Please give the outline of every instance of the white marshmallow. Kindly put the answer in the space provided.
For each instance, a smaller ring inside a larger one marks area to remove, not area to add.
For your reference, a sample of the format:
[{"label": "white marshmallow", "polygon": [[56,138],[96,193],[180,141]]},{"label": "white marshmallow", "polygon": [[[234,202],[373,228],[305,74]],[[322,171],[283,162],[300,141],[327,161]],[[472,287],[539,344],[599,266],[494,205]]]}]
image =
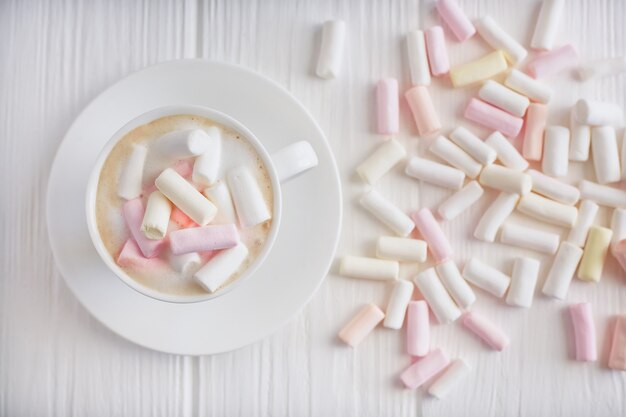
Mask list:
[{"label": "white marshmallow", "polygon": [[626,209],[617,208],[613,210],[611,221],[611,230],[613,231],[612,240],[611,244],[614,246],[622,240],[626,238]]},{"label": "white marshmallow", "polygon": [[400,236],[407,237],[415,227],[415,225],[411,218],[403,212],[396,206],[375,190],[373,189],[368,192],[364,193],[360,200],[360,204],[368,211]]},{"label": "white marshmallow", "polygon": [[552,94],[552,89],[547,85],[516,69],[512,69],[505,80],[504,84],[511,89],[524,95],[533,101],[545,104],[550,101]]},{"label": "white marshmallow", "polygon": [[199,225],[203,226],[209,223],[215,216],[217,212],[217,207],[206,198],[188,182],[173,169],[169,168],[161,173],[155,180],[155,186],[162,193],[176,206]]},{"label": "white marshmallow", "polygon": [[568,129],[562,126],[548,126],[545,130],[542,164],[542,171],[547,175],[555,177],[563,177],[567,176],[568,170],[570,133]]},{"label": "white marshmallow", "polygon": [[525,113],[530,103],[528,98],[492,80],[487,80],[479,90],[478,95],[482,100],[495,106],[517,117],[522,117]]},{"label": "white marshmallow", "polygon": [[429,148],[431,152],[445,161],[454,167],[462,171],[470,178],[474,179],[480,172],[483,166],[475,160],[462,149],[458,146],[443,136],[439,136],[434,140]]},{"label": "white marshmallow", "polygon": [[479,182],[484,186],[497,189],[498,190],[523,195],[529,193],[532,187],[532,179],[525,173],[498,165],[488,165],[483,170],[479,178]]},{"label": "white marshmallow", "polygon": [[377,242],[376,256],[380,258],[406,262],[425,262],[427,258],[427,243],[422,240],[397,237],[387,236],[380,236]]},{"label": "white marshmallow", "polygon": [[583,254],[583,250],[579,247],[569,242],[562,242],[547,275],[542,291],[545,295],[560,299],[564,299],[572,279]]},{"label": "white marshmallow", "polygon": [[518,42],[499,26],[491,16],[484,16],[476,22],[476,28],[478,32],[488,45],[489,44],[494,50],[502,50],[510,63],[514,65],[524,60],[527,55],[527,50]]},{"label": "white marshmallow", "polygon": [[473,291],[467,282],[463,278],[455,263],[451,260],[448,260],[436,266],[436,270],[442,283],[459,307],[464,310],[471,306],[475,302],[476,297]]},{"label": "white marshmallow", "polygon": [[168,260],[173,269],[181,273],[186,274],[190,272],[195,272],[195,269],[199,268],[202,262],[200,255],[196,252],[191,252],[183,254],[176,255],[169,251],[168,256]]},{"label": "white marshmallow", "polygon": [[474,232],[474,237],[477,239],[489,242],[494,242],[497,232],[501,226],[513,211],[519,199],[518,195],[514,193],[509,193],[501,192],[498,196],[484,213],[479,222]]},{"label": "white marshmallow", "polygon": [[423,271],[414,277],[414,282],[427,302],[440,323],[445,324],[455,321],[461,314],[461,312],[447,292],[436,273],[435,268],[431,267]]},{"label": "white marshmallow", "polygon": [[304,172],[317,166],[319,162],[317,155],[311,144],[307,141],[297,141],[280,149],[272,154],[271,158],[275,167],[278,178],[281,183],[295,177]]},{"label": "white marshmallow", "polygon": [[252,227],[271,219],[271,214],[268,208],[258,183],[250,169],[244,166],[240,166],[231,170],[227,176],[228,183],[232,198],[240,224],[244,227]]},{"label": "white marshmallow", "polygon": [[591,130],[591,144],[593,161],[597,182],[603,184],[621,181],[621,177],[619,155],[615,129],[609,126],[603,126],[601,127],[593,127]]},{"label": "white marshmallow", "polygon": [[160,191],[154,191],[149,196],[146,207],[140,230],[148,239],[157,240],[163,239],[165,237],[169,223],[172,207],[170,202]]},{"label": "white marshmallow", "polygon": [[420,30],[416,30],[408,33],[406,42],[407,42],[408,57],[412,86],[422,85],[426,86],[431,84],[431,78],[426,48],[424,32]]},{"label": "white marshmallow", "polygon": [[485,143],[496,151],[498,160],[506,167],[515,170],[524,171],[528,168],[529,164],[510,141],[499,132],[495,130],[485,141]]},{"label": "white marshmallow", "polygon": [[346,33],[346,26],[344,21],[340,20],[330,20],[324,23],[322,31],[322,40],[317,64],[316,73],[319,77],[325,79],[336,78],[339,74],[343,58],[344,50],[344,44]]},{"label": "white marshmallow", "polygon": [[494,268],[475,258],[471,258],[465,265],[463,269],[463,276],[467,281],[497,297],[502,298],[510,284],[511,280],[509,276]]},{"label": "white marshmallow", "polygon": [[197,271],[193,276],[208,292],[213,293],[223,285],[231,276],[237,272],[248,256],[248,249],[243,243],[239,243],[235,246],[221,251],[207,262],[204,266]]},{"label": "white marshmallow", "polygon": [[147,154],[147,150],[146,146],[136,144],[132,146],[131,153],[121,171],[117,187],[117,193],[119,197],[129,200],[139,197],[142,193],[142,184],[143,172]]},{"label": "white marshmallow", "polygon": [[443,399],[461,380],[463,380],[470,371],[469,367],[463,359],[457,359],[451,364],[445,370],[428,389],[429,394],[439,399]]},{"label": "white marshmallow", "polygon": [[623,113],[621,107],[618,105],[613,103],[596,101],[584,99],[580,99],[576,104],[576,115],[577,119],[580,123],[593,126],[612,125],[621,125],[623,118]]},{"label": "white marshmallow", "polygon": [[191,130],[174,131],[166,134],[157,139],[154,144],[154,149],[158,151],[162,155],[173,158],[185,158],[200,155],[208,150],[210,143],[210,138],[205,131],[198,129],[189,129]]},{"label": "white marshmallow", "polygon": [[479,138],[464,127],[458,127],[450,133],[450,139],[456,144],[464,150],[477,161],[483,165],[488,165],[494,162],[496,158],[496,152]]},{"label": "white marshmallow", "polygon": [[591,200],[601,205],[611,207],[619,207],[626,208],[626,191],[604,185],[601,185],[587,180],[583,180],[579,183],[579,187],[581,194],[581,198]]},{"label": "white marshmallow", "polygon": [[407,308],[412,296],[414,286],[410,281],[402,280],[398,280],[395,284],[389,299],[385,313],[385,318],[383,324],[384,327],[392,329],[399,329],[402,327],[406,313]]},{"label": "white marshmallow", "polygon": [[222,143],[222,133],[220,128],[216,126],[212,126],[207,129],[208,130],[206,139],[208,143],[207,149],[195,159],[192,174],[192,178],[195,183],[201,184],[207,186],[214,184],[217,181],[220,167]]},{"label": "white marshmallow", "polygon": [[399,268],[399,262],[365,257],[347,255],[342,258],[340,266],[340,275],[341,275],[353,278],[376,280],[395,280],[398,278]]},{"label": "white marshmallow", "polygon": [[569,159],[572,161],[584,161],[588,160],[591,140],[591,129],[589,125],[582,124],[578,121],[576,113],[576,107],[573,107],[570,114],[570,129],[571,137],[570,142]]},{"label": "white marshmallow", "polygon": [[220,180],[212,186],[205,189],[203,193],[217,208],[217,215],[213,222],[216,224],[233,224],[237,222],[237,218],[235,210],[229,188],[226,182]]},{"label": "white marshmallow", "polygon": [[615,75],[626,72],[626,57],[620,57],[616,58],[613,58],[594,60],[581,65],[577,70],[579,77],[583,82],[594,78],[599,78],[611,75]]},{"label": "white marshmallow", "polygon": [[576,222],[578,212],[577,207],[560,203],[546,198],[533,193],[529,193],[521,198],[518,204],[517,209],[521,212],[527,215],[542,221],[564,227],[572,227]]},{"label": "white marshmallow", "polygon": [[445,220],[451,220],[463,212],[480,199],[484,192],[483,188],[481,187],[479,183],[475,181],[471,181],[464,186],[463,188],[452,195],[441,204],[438,209],[439,215]]},{"label": "white marshmallow", "polygon": [[549,50],[553,48],[557,34],[564,4],[564,0],[543,0],[542,6],[537,20],[531,43],[531,47],[535,49],[545,50]]},{"label": "white marshmallow", "polygon": [[564,183],[559,180],[532,169],[525,172],[532,178],[532,190],[537,193],[559,202],[570,205],[576,204],[580,197],[580,190],[576,187]]},{"label": "white marshmallow", "polygon": [[557,251],[559,244],[560,237],[556,234],[528,227],[525,227],[510,223],[505,223],[502,228],[500,239],[501,243],[515,246],[544,253],[553,254]]},{"label": "white marshmallow", "polygon": [[442,187],[457,190],[461,188],[465,178],[465,174],[459,170],[430,160],[417,157],[414,157],[409,160],[405,169],[405,174],[418,179]]},{"label": "white marshmallow", "polygon": [[570,231],[567,241],[572,243],[580,247],[583,247],[585,243],[589,229],[593,223],[598,211],[599,207],[597,204],[589,200],[583,200],[580,205],[576,222]]},{"label": "white marshmallow", "polygon": [[531,307],[540,267],[540,262],[534,259],[526,257],[520,257],[515,259],[511,279],[511,284],[506,299],[506,303],[510,305],[528,308]]},{"label": "white marshmallow", "polygon": [[366,183],[373,185],[394,166],[406,157],[406,150],[401,144],[394,139],[392,139],[377,148],[374,152],[357,167],[357,172]]}]

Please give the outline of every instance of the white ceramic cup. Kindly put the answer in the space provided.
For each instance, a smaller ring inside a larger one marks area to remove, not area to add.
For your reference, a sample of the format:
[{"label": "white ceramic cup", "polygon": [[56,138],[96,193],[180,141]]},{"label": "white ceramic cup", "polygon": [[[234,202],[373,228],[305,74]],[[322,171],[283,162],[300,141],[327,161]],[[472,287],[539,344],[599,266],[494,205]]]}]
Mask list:
[{"label": "white ceramic cup", "polygon": [[[180,303],[207,301],[228,293],[250,278],[267,257],[274,243],[279,231],[282,207],[282,197],[280,184],[317,165],[318,161],[317,156],[310,143],[303,141],[294,143],[274,152],[271,156],[255,135],[238,121],[223,113],[206,107],[191,105],[177,105],[158,108],[139,115],[118,130],[108,141],[100,152],[87,184],[86,197],[86,220],[91,239],[99,255],[110,270],[128,286],[145,295],[161,301]],[[163,293],[146,286],[133,279],[114,260],[105,247],[97,227],[96,208],[97,189],[101,171],[105,161],[112,149],[127,133],[140,126],[160,118],[175,115],[195,115],[204,117],[237,131],[253,146],[265,165],[273,190],[273,203],[272,224],[266,241],[260,253],[239,278],[225,287],[213,293],[182,296]]]}]

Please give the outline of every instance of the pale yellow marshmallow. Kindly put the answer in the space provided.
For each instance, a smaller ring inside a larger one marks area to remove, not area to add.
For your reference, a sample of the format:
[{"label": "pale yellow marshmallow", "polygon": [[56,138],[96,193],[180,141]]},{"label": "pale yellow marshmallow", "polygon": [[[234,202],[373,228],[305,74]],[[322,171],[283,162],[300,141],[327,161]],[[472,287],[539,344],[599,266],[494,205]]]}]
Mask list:
[{"label": "pale yellow marshmallow", "polygon": [[598,226],[592,226],[589,231],[578,273],[578,277],[583,280],[596,282],[600,281],[605,260],[612,237],[613,233],[611,229]]}]

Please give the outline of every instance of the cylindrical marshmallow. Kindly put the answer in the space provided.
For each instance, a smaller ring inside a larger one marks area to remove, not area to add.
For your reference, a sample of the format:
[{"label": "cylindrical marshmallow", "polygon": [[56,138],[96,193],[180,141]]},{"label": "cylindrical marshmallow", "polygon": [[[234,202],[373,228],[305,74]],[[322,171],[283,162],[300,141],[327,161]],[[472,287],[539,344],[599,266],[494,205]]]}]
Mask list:
[{"label": "cylindrical marshmallow", "polygon": [[222,133],[220,128],[216,126],[212,126],[208,128],[206,141],[208,142],[207,149],[200,155],[196,158],[193,167],[192,179],[196,183],[209,186],[215,183],[218,179],[220,167],[222,142]]},{"label": "cylindrical marshmallow", "polygon": [[546,78],[576,66],[578,62],[578,55],[575,49],[571,44],[568,44],[540,55],[533,59],[527,66],[528,73],[533,77],[537,79]]},{"label": "cylindrical marshmallow", "polygon": [[202,192],[217,208],[217,214],[213,222],[213,223],[226,224],[236,223],[237,219],[235,210],[228,185],[222,181],[218,181],[218,182],[207,188]]},{"label": "cylindrical marshmallow", "polygon": [[143,174],[147,153],[147,147],[139,144],[132,145],[132,150],[121,171],[117,187],[117,195],[122,198],[129,200],[139,197],[142,193],[142,184]]},{"label": "cylindrical marshmallow", "polygon": [[479,182],[484,186],[492,188],[506,192],[515,193],[520,195],[524,195],[530,192],[532,187],[532,180],[528,174],[515,170],[501,166],[492,164],[483,169],[479,178]]},{"label": "cylindrical marshmallow", "polygon": [[620,315],[615,318],[615,323],[613,331],[611,348],[609,353],[608,366],[609,368],[623,371],[626,371],[626,315]]},{"label": "cylindrical marshmallow", "polygon": [[501,351],[509,345],[509,339],[506,334],[485,317],[474,312],[466,312],[463,317],[463,325],[483,340],[488,345],[495,350]]},{"label": "cylindrical marshmallow", "polygon": [[467,282],[463,278],[458,268],[453,260],[448,260],[436,266],[436,270],[439,276],[441,281],[458,306],[462,309],[467,309],[475,302],[476,297],[473,291]]},{"label": "cylindrical marshmallow", "polygon": [[341,330],[337,336],[345,343],[355,348],[383,319],[385,315],[379,307],[371,303],[364,306]]},{"label": "cylindrical marshmallow", "polygon": [[569,159],[572,161],[584,161],[588,160],[591,140],[591,129],[589,125],[582,124],[577,120],[576,107],[572,107],[570,115],[570,131],[571,135],[569,155]]},{"label": "cylindrical marshmallow", "polygon": [[171,168],[167,168],[155,179],[155,184],[158,190],[166,196],[171,202],[199,225],[206,225],[214,218],[217,213],[217,208],[192,185]]},{"label": "cylindrical marshmallow", "polygon": [[611,218],[611,229],[613,233],[611,244],[614,246],[618,244],[622,240],[626,239],[626,210],[624,209],[617,208],[613,210]]},{"label": "cylindrical marshmallow", "polygon": [[477,239],[489,242],[494,242],[497,232],[501,226],[513,211],[519,199],[518,195],[514,193],[509,193],[501,192],[498,196],[484,213],[479,222],[474,232],[474,237]]},{"label": "cylindrical marshmallow", "polygon": [[245,228],[252,227],[270,220],[272,216],[268,208],[258,182],[249,168],[245,166],[241,166],[231,170],[227,176],[228,183],[232,198],[240,224]]},{"label": "cylindrical marshmallow", "polygon": [[513,170],[524,171],[528,168],[529,164],[522,156],[511,142],[500,133],[497,131],[491,134],[485,141],[485,143],[496,151],[497,157],[504,166]]},{"label": "cylindrical marshmallow", "polygon": [[523,142],[522,153],[525,159],[537,161],[541,160],[543,151],[543,137],[548,115],[548,109],[546,105],[537,103],[532,103],[529,107],[526,116],[526,125]]},{"label": "cylindrical marshmallow", "polygon": [[518,135],[523,125],[523,119],[512,115],[509,113],[475,98],[471,98],[465,110],[464,117],[492,130],[496,130],[509,137],[514,138]]},{"label": "cylindrical marshmallow", "polygon": [[606,184],[620,181],[621,177],[619,155],[615,129],[610,126],[603,126],[601,127],[593,127],[591,130],[591,147],[594,166],[597,182],[601,184]]},{"label": "cylindrical marshmallow", "polygon": [[433,103],[427,87],[419,85],[412,88],[406,91],[405,96],[413,117],[420,136],[427,136],[432,134],[441,129],[441,125]]},{"label": "cylindrical marshmallow", "polygon": [[467,129],[463,127],[458,127],[450,133],[450,139],[465,151],[482,165],[488,165],[494,162],[497,156],[496,152],[482,140],[472,133]]},{"label": "cylindrical marshmallow", "polygon": [[427,258],[427,243],[422,240],[388,236],[380,236],[377,242],[376,251],[376,256],[380,258],[405,262],[425,262]]},{"label": "cylindrical marshmallow", "polygon": [[395,280],[398,278],[399,268],[399,262],[358,256],[347,255],[342,258],[340,266],[340,275],[353,278],[376,280]]},{"label": "cylindrical marshmallow", "polygon": [[542,291],[545,295],[560,299],[565,299],[570,284],[583,254],[583,250],[579,247],[566,241],[561,243],[545,281]]},{"label": "cylindrical marshmallow", "polygon": [[569,306],[569,310],[571,317],[574,331],[575,351],[576,360],[581,361],[595,361],[597,358],[596,335],[595,327],[590,303],[586,302],[584,303],[574,304]]},{"label": "cylindrical marshmallow", "polygon": [[431,84],[431,79],[426,47],[424,31],[418,30],[408,32],[406,41],[407,43],[408,58],[412,85],[416,86],[421,85],[426,86]]},{"label": "cylindrical marshmallow", "polygon": [[397,134],[399,130],[399,103],[398,80],[391,78],[387,78],[379,81],[376,88],[376,104],[377,126],[377,131],[379,134],[390,135]]},{"label": "cylindrical marshmallow", "polygon": [[415,389],[427,382],[448,366],[450,362],[448,357],[439,349],[435,349],[423,358],[412,364],[402,372],[400,379],[408,389]]},{"label": "cylindrical marshmallow", "polygon": [[387,328],[396,329],[400,329],[403,324],[407,308],[412,296],[414,286],[410,281],[398,280],[394,285],[394,287],[387,304],[383,326]]},{"label": "cylindrical marshmallow", "polygon": [[279,183],[283,183],[302,174],[307,171],[315,167],[320,163],[316,152],[311,143],[305,140],[300,140],[289,144],[272,153],[271,157]]},{"label": "cylindrical marshmallow", "polygon": [[471,181],[462,188],[447,199],[438,207],[438,212],[442,219],[447,220],[451,220],[463,212],[480,199],[484,192],[483,188],[481,187],[479,183],[475,181]]},{"label": "cylindrical marshmallow", "polygon": [[485,41],[489,45],[496,50],[502,50],[510,63],[514,65],[524,60],[527,55],[527,50],[518,42],[499,26],[491,16],[485,16],[477,21],[476,29],[480,35]]},{"label": "cylindrical marshmallow", "polygon": [[579,187],[581,194],[581,198],[591,200],[601,205],[611,207],[619,207],[626,208],[626,191],[603,185],[598,184],[587,180],[583,180],[579,183]]},{"label": "cylindrical marshmallow", "polygon": [[531,43],[531,47],[535,49],[546,50],[552,49],[557,35],[560,21],[564,4],[564,0],[543,0],[542,5],[536,24]]},{"label": "cylindrical marshmallow", "polygon": [[320,50],[317,63],[316,74],[321,78],[327,79],[336,78],[339,74],[344,53],[344,43],[346,31],[346,26],[344,21],[340,20],[329,20],[324,23],[322,30],[322,38]]},{"label": "cylindrical marshmallow", "polygon": [[169,223],[172,207],[170,202],[160,191],[154,191],[149,196],[141,227],[141,232],[149,239],[157,240],[162,239],[165,237]]},{"label": "cylindrical marshmallow", "polygon": [[157,256],[165,245],[166,241],[165,239],[155,240],[148,238],[140,231],[144,216],[144,208],[140,198],[136,198],[125,202],[122,207],[122,212],[127,226],[131,235],[139,247],[143,255],[147,258],[152,258]]},{"label": "cylindrical marshmallow", "polygon": [[454,167],[462,171],[470,178],[474,179],[480,172],[483,166],[475,160],[457,145],[452,142],[443,136],[439,136],[434,140],[429,148],[431,152]]},{"label": "cylindrical marshmallow", "polygon": [[430,267],[415,276],[414,281],[424,298],[428,303],[431,309],[437,318],[439,323],[444,324],[455,321],[461,314],[461,312],[450,296],[441,282],[434,268]]},{"label": "cylindrical marshmallow", "polygon": [[626,57],[619,57],[615,58],[601,59],[587,62],[578,67],[578,73],[579,77],[583,82],[594,78],[599,78],[611,75],[615,75],[626,72]]},{"label": "cylindrical marshmallow", "polygon": [[503,297],[510,284],[510,277],[489,265],[475,258],[472,258],[465,263],[462,274],[465,279],[474,285],[486,291],[499,298]]},{"label": "cylindrical marshmallow", "polygon": [[411,214],[411,216],[420,234],[427,243],[429,249],[436,263],[440,263],[445,261],[451,257],[453,252],[452,248],[447,238],[432,213],[428,208],[423,208],[418,211]]},{"label": "cylindrical marshmallow", "polygon": [[626,271],[626,239],[620,241],[612,247],[612,253],[615,258],[618,262],[624,271]]},{"label": "cylindrical marshmallow", "polygon": [[452,167],[426,159],[417,157],[414,157],[409,160],[405,169],[406,175],[442,187],[457,190],[461,188],[465,178],[465,174],[461,171]]},{"label": "cylindrical marshmallow", "polygon": [[456,66],[450,70],[450,78],[453,86],[458,88],[480,82],[493,77],[507,69],[507,63],[503,51],[495,51],[480,58],[470,62]]},{"label": "cylindrical marshmallow", "polygon": [[375,190],[373,189],[361,196],[360,204],[369,212],[399,235],[405,237],[409,235],[414,228],[414,223],[405,213]]},{"label": "cylindrical marshmallow", "polygon": [[523,117],[530,102],[528,98],[506,87],[499,83],[492,80],[487,80],[480,89],[478,93],[479,98],[486,102],[511,114],[517,117]]},{"label": "cylindrical marshmallow", "polygon": [[169,236],[170,244],[170,248],[173,254],[178,255],[193,252],[202,252],[225,249],[236,246],[239,241],[239,235],[235,224],[228,224],[226,225],[210,225],[202,227],[195,227],[176,230],[171,232]]},{"label": "cylindrical marshmallow", "polygon": [[471,37],[475,34],[476,30],[469,18],[466,15],[455,0],[437,0],[436,7],[439,14],[451,31],[460,42],[463,42]]},{"label": "cylindrical marshmallow", "polygon": [[569,131],[566,127],[560,126],[550,126],[545,129],[544,147],[542,161],[542,170],[544,174],[555,177],[566,177],[568,172],[569,152]]},{"label": "cylindrical marshmallow", "polygon": [[173,269],[181,273],[185,274],[191,271],[196,272],[194,271],[201,266],[202,260],[200,256],[197,252],[192,252],[179,255],[175,255],[170,251],[168,254],[168,260]]},{"label": "cylindrical marshmallow", "polygon": [[555,254],[559,245],[560,238],[558,234],[547,232],[529,227],[525,227],[510,223],[505,223],[502,228],[500,239],[501,243],[549,254]]},{"label": "cylindrical marshmallow", "polygon": [[551,199],[565,204],[572,205],[578,201],[580,197],[580,192],[577,187],[564,183],[554,178],[532,169],[530,169],[525,172],[532,178],[532,190],[538,194],[542,195]]},{"label": "cylindrical marshmallow", "polygon": [[579,247],[583,247],[585,243],[589,229],[593,223],[599,208],[597,204],[589,200],[583,200],[580,205],[576,222],[570,231],[567,241]]},{"label": "cylindrical marshmallow", "polygon": [[242,243],[240,243],[231,248],[222,250],[218,253],[193,275],[197,282],[205,288],[208,292],[212,293],[216,291],[234,275],[241,267],[244,262],[247,258],[249,253],[248,248]]},{"label": "cylindrical marshmallow", "polygon": [[159,258],[147,258],[142,254],[141,250],[133,238],[128,238],[124,244],[120,252],[116,261],[118,265],[122,267],[145,268],[149,266],[152,261],[159,260]]},{"label": "cylindrical marshmallow", "polygon": [[557,202],[533,193],[529,193],[521,198],[518,204],[517,209],[521,212],[529,216],[545,222],[564,227],[572,227],[576,222],[578,211],[575,206],[568,205]]},{"label": "cylindrical marshmallow", "polygon": [[435,381],[428,389],[429,394],[439,399],[443,399],[449,392],[463,380],[470,371],[469,367],[463,359],[455,359]]},{"label": "cylindrical marshmallow", "polygon": [[505,80],[504,84],[508,87],[526,96],[532,101],[542,103],[546,103],[550,101],[552,94],[552,89],[543,83],[516,69],[512,69]]},{"label": "cylindrical marshmallow", "polygon": [[612,125],[621,125],[623,118],[623,112],[620,106],[613,103],[590,100],[584,99],[580,99],[576,104],[576,118],[580,123],[593,126]]},{"label": "cylindrical marshmallow", "polygon": [[510,305],[528,308],[531,307],[540,267],[540,262],[534,259],[526,257],[515,258],[510,287],[506,299],[506,303]]},{"label": "cylindrical marshmallow", "polygon": [[430,331],[428,306],[426,301],[421,300],[409,302],[407,312],[407,353],[412,356],[421,357],[427,355],[430,350]]},{"label": "cylindrical marshmallow", "polygon": [[425,37],[429,64],[430,66],[431,74],[436,77],[444,75],[448,73],[450,69],[448,54],[445,42],[444,33],[441,26],[435,26],[428,29],[425,33]]},{"label": "cylindrical marshmallow", "polygon": [[613,231],[610,229],[594,225],[590,228],[586,242],[584,247],[583,254],[578,272],[578,278],[589,281],[599,282],[601,278],[605,260],[611,242]]},{"label": "cylindrical marshmallow", "polygon": [[207,151],[210,143],[210,138],[204,130],[198,129],[189,129],[191,130],[174,131],[166,134],[157,139],[153,146],[161,154],[168,157],[177,158],[185,158],[200,155]]},{"label": "cylindrical marshmallow", "polygon": [[401,144],[394,139],[391,139],[380,146],[366,159],[357,167],[357,172],[362,179],[370,185],[374,184],[394,166],[406,157],[406,150]]}]

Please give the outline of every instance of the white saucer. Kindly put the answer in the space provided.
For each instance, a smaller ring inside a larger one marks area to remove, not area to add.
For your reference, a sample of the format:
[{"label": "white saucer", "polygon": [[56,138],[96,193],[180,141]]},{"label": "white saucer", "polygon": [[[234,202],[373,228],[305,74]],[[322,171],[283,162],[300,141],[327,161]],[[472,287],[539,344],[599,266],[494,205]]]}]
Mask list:
[{"label": "white saucer", "polygon": [[[49,237],[56,262],[67,284],[87,310],[103,324],[126,339],[150,349],[177,354],[200,355],[229,351],[254,342],[272,333],[294,316],[313,296],[327,273],[338,242],[341,220],[341,189],[335,161],[322,131],[302,105],[282,87],[263,76],[237,66],[199,60],[179,60],[156,65],[130,75],[107,89],[85,108],[69,129],[57,152],[49,179],[47,201],[47,218]],[[255,274],[235,290],[213,300],[189,304],[175,304],[154,300],[131,289],[106,268],[90,242],[85,219],[85,186],[99,150],[114,132],[135,116],[157,107],[175,104],[195,104],[212,108],[232,116],[254,132],[270,153],[297,140],[306,140],[312,144],[319,157],[319,167],[283,185],[283,214],[279,234],[271,253]]]}]

